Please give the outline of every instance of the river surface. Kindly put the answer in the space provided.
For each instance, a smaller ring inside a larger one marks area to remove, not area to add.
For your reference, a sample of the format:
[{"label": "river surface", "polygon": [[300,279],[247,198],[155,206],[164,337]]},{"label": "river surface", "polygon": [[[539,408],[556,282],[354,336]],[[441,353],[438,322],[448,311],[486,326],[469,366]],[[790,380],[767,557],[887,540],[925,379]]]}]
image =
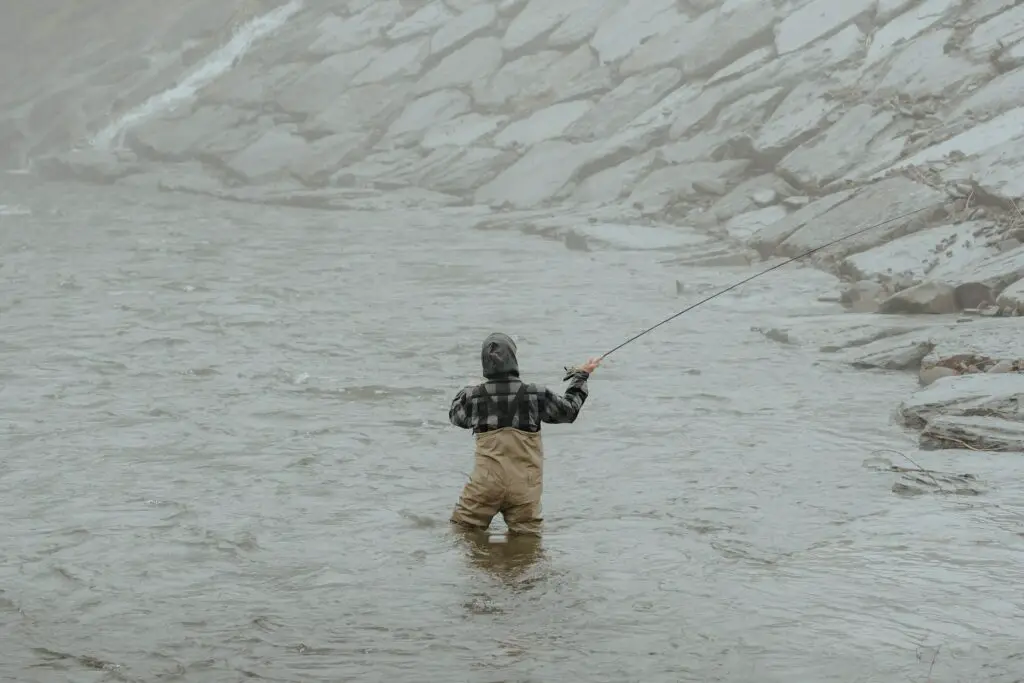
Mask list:
[{"label": "river surface", "polygon": [[[688,269],[657,264],[666,253],[595,245],[587,252],[519,231],[474,229],[477,218],[457,212],[331,212],[254,206],[135,190],[31,185],[9,178],[0,192],[0,412],[3,446],[0,462],[0,675],[10,681],[517,681],[926,681],[1003,681],[1024,680],[1024,515],[1024,468],[1018,455],[916,452],[915,437],[890,422],[891,411],[915,386],[912,375],[854,372],[813,349],[774,343],[752,329],[834,309],[814,299],[830,289],[826,277],[807,269],[784,268],[682,317],[614,354],[591,380],[591,397],[576,424],[546,428],[545,533],[542,542],[473,543],[452,532],[446,521],[472,463],[470,436],[446,423],[449,399],[479,374],[479,343],[495,329],[516,335],[525,376],[560,387],[562,366],[600,353],[750,269]],[[880,448],[901,449],[927,465],[975,473],[988,488],[980,497],[898,496],[890,491],[896,476],[863,465]]]}]

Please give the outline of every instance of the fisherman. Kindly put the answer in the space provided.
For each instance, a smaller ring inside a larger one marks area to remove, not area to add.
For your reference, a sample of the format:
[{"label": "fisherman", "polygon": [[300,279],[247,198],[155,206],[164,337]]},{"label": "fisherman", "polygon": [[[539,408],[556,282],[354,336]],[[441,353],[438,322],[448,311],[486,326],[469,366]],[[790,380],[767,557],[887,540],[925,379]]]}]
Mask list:
[{"label": "fisherman", "polygon": [[497,513],[501,512],[511,534],[540,535],[542,520],[541,503],[544,455],[540,432],[542,423],[574,423],[588,395],[587,379],[600,364],[601,358],[592,358],[581,366],[567,369],[564,380],[571,382],[563,397],[545,387],[525,383],[520,378],[515,343],[508,335],[493,332],[483,342],[481,358],[485,382],[463,388],[453,399],[449,413],[450,422],[460,428],[471,429],[475,437],[475,467],[451,515],[451,523],[470,530],[486,530]]}]

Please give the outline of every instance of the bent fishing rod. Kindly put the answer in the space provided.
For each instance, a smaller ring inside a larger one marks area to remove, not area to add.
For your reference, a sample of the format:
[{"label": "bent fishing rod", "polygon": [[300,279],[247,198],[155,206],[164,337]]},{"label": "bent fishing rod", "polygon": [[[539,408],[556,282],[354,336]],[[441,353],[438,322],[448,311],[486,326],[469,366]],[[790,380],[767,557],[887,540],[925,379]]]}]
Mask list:
[{"label": "bent fishing rod", "polygon": [[[858,230],[810,250],[756,273],[725,288],[687,307],[637,334],[600,356],[599,360],[603,360],[616,351],[635,341],[663,325],[688,312],[693,310],[726,293],[775,270],[839,243],[906,217],[922,212],[931,207],[927,206],[907,212]],[[567,372],[572,368],[566,368]]]}]

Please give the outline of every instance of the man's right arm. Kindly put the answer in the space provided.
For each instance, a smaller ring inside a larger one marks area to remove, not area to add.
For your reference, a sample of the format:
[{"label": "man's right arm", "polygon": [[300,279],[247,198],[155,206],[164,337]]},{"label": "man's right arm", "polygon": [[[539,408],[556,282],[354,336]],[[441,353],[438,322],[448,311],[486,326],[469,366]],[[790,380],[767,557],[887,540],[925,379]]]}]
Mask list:
[{"label": "man's right arm", "polygon": [[553,424],[562,424],[573,423],[576,419],[588,396],[588,390],[587,381],[590,374],[582,370],[577,370],[570,375],[570,384],[563,396],[547,388],[544,389],[544,403],[541,418],[542,422]]},{"label": "man's right arm", "polygon": [[449,413],[449,420],[454,426],[465,429],[471,429],[471,425],[468,407],[467,387],[459,391],[451,403]]}]

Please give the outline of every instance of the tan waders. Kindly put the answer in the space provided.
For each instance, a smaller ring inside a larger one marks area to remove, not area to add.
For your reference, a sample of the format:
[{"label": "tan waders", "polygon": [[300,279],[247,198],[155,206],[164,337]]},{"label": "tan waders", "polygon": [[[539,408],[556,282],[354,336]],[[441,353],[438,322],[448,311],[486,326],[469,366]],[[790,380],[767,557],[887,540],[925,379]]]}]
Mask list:
[{"label": "tan waders", "polygon": [[475,465],[469,480],[466,484],[452,514],[451,521],[465,527],[483,530],[488,528],[494,516],[501,512],[511,534],[540,535],[542,520],[541,502],[542,490],[543,450],[540,432],[528,432],[513,428],[497,429],[475,435]]}]

